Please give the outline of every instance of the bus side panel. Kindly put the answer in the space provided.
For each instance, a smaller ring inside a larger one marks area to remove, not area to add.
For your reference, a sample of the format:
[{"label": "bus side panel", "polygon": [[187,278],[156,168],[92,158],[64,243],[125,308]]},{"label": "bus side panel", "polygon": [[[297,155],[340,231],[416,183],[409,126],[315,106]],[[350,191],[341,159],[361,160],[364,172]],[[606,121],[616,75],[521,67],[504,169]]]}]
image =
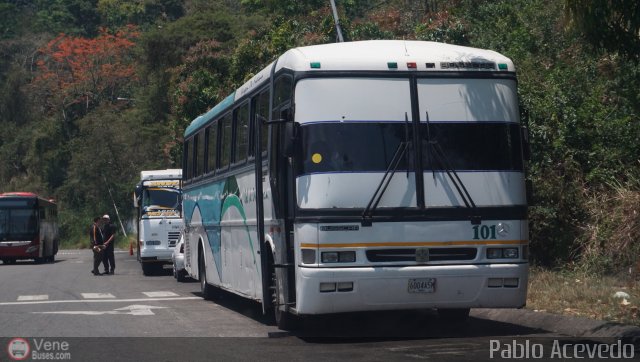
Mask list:
[{"label": "bus side panel", "polygon": [[221,214],[223,263],[223,268],[226,272],[223,281],[223,286],[240,294],[248,296],[257,300],[261,295],[261,288],[260,257],[257,233],[256,208],[255,175],[250,171],[226,179],[224,200],[222,204]]},{"label": "bus side panel", "polygon": [[210,284],[221,285],[221,265],[220,216],[221,200],[224,190],[224,182],[214,184],[198,186],[183,192],[183,212],[188,245],[185,249],[185,254],[188,271],[192,277],[199,278],[199,258],[200,246],[203,250],[207,274],[207,280]]},{"label": "bus side panel", "polygon": [[261,299],[260,260],[256,223],[256,205],[255,176],[251,171],[237,176],[233,176],[204,186],[197,186],[184,192],[183,207],[187,233],[187,245],[185,249],[187,269],[191,277],[198,278],[199,268],[198,253],[200,242],[202,243],[207,273],[207,281],[211,284],[254,299]]}]

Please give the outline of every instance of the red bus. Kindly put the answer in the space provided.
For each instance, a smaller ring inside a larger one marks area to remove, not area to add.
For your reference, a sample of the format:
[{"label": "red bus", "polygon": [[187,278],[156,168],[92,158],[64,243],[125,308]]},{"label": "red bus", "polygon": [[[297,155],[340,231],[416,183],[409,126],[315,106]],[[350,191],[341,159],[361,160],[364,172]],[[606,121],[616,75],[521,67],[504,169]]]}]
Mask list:
[{"label": "red bus", "polygon": [[12,192],[0,194],[0,258],[4,264],[11,264],[20,259],[33,259],[36,263],[53,262],[58,249],[59,243],[57,217],[57,205],[51,200],[44,199],[33,193],[25,192]]}]

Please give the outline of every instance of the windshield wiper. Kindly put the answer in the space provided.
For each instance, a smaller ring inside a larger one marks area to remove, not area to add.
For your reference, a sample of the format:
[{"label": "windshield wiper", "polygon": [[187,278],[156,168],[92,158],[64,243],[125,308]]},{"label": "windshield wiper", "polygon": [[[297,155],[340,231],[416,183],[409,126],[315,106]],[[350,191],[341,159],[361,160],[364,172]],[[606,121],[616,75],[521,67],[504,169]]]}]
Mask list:
[{"label": "windshield wiper", "polygon": [[[405,111],[405,141],[401,142],[398,146],[376,190],[370,200],[362,215],[362,226],[371,226],[373,214],[378,206],[384,193],[388,187],[399,165],[401,160],[405,155],[410,145],[408,125],[408,116]],[[407,171],[407,177],[408,175],[408,169]]]},{"label": "windshield wiper", "polygon": [[[431,139],[430,128],[430,123],[428,111],[427,110],[426,115],[427,143],[429,150],[428,156],[432,171],[433,177],[435,180],[435,168],[431,160],[434,159],[438,162],[440,166],[446,173],[450,179],[461,198],[467,208],[477,209],[476,205],[464,184],[461,180],[457,172],[453,168],[441,146],[438,142]],[[471,220],[472,224],[479,224],[481,220],[479,216],[471,216]]]}]

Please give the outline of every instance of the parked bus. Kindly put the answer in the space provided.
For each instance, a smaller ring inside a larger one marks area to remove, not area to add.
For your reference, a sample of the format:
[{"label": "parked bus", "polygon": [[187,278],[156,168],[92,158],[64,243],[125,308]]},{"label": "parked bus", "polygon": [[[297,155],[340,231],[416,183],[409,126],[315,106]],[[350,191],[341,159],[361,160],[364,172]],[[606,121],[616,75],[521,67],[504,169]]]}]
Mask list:
[{"label": "parked bus", "polygon": [[445,318],[466,319],[470,308],[518,308],[525,305],[528,279],[528,232],[525,178],[526,129],[521,125],[518,105],[516,73],[511,60],[493,51],[421,41],[361,41],[294,48],[283,54],[211,110],[192,121],[185,133],[183,169],[183,202],[185,225],[185,265],[190,276],[200,280],[203,296],[210,297],[219,288],[262,302],[264,312],[272,311],[280,328],[287,328],[299,316],[345,312],[434,308]]},{"label": "parked bus", "polygon": [[10,264],[22,259],[33,259],[36,263],[49,262],[54,262],[59,246],[59,240],[57,218],[57,206],[53,200],[44,199],[33,193],[27,192],[10,192],[0,194],[0,258],[4,264]]},{"label": "parked bus", "polygon": [[141,171],[140,181],[136,186],[134,196],[134,205],[137,209],[137,228],[138,238],[137,258],[141,264],[144,275],[151,275],[162,271],[164,265],[173,263],[171,257],[178,241],[183,227],[181,211],[181,181],[182,169],[167,169],[165,170],[157,170]]}]

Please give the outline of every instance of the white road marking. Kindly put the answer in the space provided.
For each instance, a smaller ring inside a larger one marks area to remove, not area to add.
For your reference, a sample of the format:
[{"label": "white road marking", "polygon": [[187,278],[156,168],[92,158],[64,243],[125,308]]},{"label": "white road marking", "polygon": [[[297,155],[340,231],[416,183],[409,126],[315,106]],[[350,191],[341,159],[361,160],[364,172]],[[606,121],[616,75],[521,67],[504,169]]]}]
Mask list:
[{"label": "white road marking", "polygon": [[129,306],[115,309],[111,311],[63,311],[41,312],[31,312],[34,314],[54,314],[77,315],[132,315],[141,316],[156,315],[151,309],[165,309],[168,307],[164,307],[141,305],[131,305]]},{"label": "white road marking", "polygon": [[172,298],[147,298],[125,299],[94,299],[72,300],[58,300],[36,301],[5,302],[0,302],[0,306],[19,305],[46,304],[52,304],[75,303],[103,303],[126,302],[138,302],[161,301],[186,300],[202,300],[202,297],[174,297]]},{"label": "white road marking", "polygon": [[86,299],[105,299],[109,298],[111,299],[115,298],[115,296],[109,293],[81,293],[82,297]]},{"label": "white road marking", "polygon": [[31,301],[46,300],[50,299],[48,295],[24,295],[22,296],[18,296],[17,301]]},{"label": "white road marking", "polygon": [[146,296],[154,298],[155,297],[178,297],[179,295],[175,293],[168,291],[154,291],[152,292],[143,292]]}]

